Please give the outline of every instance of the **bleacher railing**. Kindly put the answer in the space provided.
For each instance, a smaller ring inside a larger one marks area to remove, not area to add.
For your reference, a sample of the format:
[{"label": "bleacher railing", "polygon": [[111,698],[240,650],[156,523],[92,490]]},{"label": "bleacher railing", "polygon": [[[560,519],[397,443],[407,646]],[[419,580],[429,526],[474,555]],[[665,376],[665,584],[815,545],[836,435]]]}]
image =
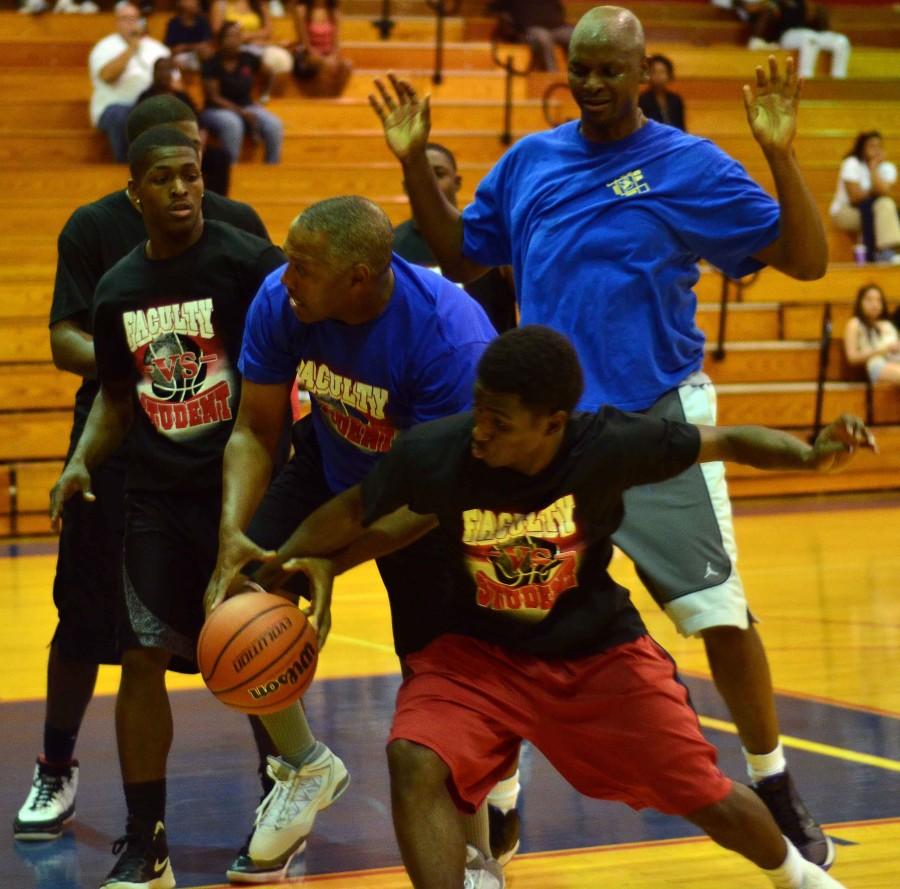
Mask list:
[{"label": "bleacher railing", "polygon": [[500,58],[500,45],[495,38],[491,43],[491,52],[494,63],[505,71],[505,85],[504,116],[503,129],[500,135],[500,142],[507,147],[513,143],[512,124],[513,98],[513,84],[514,78],[527,76],[533,68],[533,58],[529,57],[529,64],[521,70],[516,68],[513,55],[508,54],[504,60]]},{"label": "bleacher railing", "polygon": [[434,70],[432,76],[432,82],[437,85],[441,84],[443,80],[443,55],[445,39],[445,17],[456,15],[461,7],[462,0],[426,0],[426,5],[434,11],[436,16],[435,53]]},{"label": "bleacher railing", "polygon": [[382,40],[388,40],[396,23],[391,16],[391,0],[383,0],[382,5],[381,17],[372,22]]}]

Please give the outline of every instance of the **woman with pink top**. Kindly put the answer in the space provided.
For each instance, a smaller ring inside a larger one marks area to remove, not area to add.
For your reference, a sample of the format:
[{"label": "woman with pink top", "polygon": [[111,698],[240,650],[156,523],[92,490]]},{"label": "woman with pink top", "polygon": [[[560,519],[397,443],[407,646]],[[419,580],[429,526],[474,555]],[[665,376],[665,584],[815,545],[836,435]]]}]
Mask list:
[{"label": "woman with pink top", "polygon": [[339,43],[340,17],[337,0],[309,0],[293,6],[292,14],[297,36],[294,73],[312,95],[324,97],[340,95],[352,72],[352,63],[340,55]]}]

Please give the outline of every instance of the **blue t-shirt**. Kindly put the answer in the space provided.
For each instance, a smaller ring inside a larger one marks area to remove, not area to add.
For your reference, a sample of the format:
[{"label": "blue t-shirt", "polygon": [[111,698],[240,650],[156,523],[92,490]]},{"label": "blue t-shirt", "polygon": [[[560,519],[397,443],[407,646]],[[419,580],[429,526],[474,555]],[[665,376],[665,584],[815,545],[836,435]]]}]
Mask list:
[{"label": "blue t-shirt", "polygon": [[479,185],[473,203],[464,210],[464,255],[482,265],[513,265],[521,310],[521,324],[543,323],[565,333],[573,341],[585,370],[585,393],[579,406],[592,412],[606,403],[625,410],[643,410],[702,366],[704,337],[695,324],[696,298],[692,289],[698,278],[697,260],[701,257],[736,278],[762,267],[751,255],[773,242],[779,234],[779,205],[747,175],[743,167],[710,142],[650,120],[628,138],[607,144],[584,140],[578,120],[546,132],[530,135],[512,147]]},{"label": "blue t-shirt", "polygon": [[297,375],[300,388],[310,392],[312,417],[323,460],[326,481],[335,494],[361,481],[381,454],[388,451],[397,433],[416,424],[463,411],[471,405],[476,366],[486,346],[497,335],[480,305],[457,286],[429,270],[411,265],[394,254],[392,265],[396,283],[387,307],[377,318],[358,326],[330,320],[306,325],[295,317],[282,281],[284,266],[267,276],[248,311],[239,365],[243,378],[257,384],[282,384]]}]

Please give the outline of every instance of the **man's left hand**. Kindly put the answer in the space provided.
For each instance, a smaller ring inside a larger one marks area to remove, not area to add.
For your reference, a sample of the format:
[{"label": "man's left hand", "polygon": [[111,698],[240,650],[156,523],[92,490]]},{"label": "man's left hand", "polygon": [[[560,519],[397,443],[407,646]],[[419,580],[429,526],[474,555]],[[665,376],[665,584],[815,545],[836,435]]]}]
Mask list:
[{"label": "man's left hand", "polygon": [[813,445],[807,461],[810,467],[820,472],[831,472],[839,469],[852,459],[859,448],[868,448],[878,453],[877,444],[873,435],[860,418],[850,415],[843,415],[820,432]]},{"label": "man's left hand", "polygon": [[756,89],[755,93],[750,85],[743,85],[743,97],[748,121],[754,137],[763,149],[788,150],[792,145],[796,132],[797,116],[802,80],[796,76],[794,58],[787,57],[784,76],[780,74],[775,56],[769,56],[767,74],[761,65],[756,68]]}]

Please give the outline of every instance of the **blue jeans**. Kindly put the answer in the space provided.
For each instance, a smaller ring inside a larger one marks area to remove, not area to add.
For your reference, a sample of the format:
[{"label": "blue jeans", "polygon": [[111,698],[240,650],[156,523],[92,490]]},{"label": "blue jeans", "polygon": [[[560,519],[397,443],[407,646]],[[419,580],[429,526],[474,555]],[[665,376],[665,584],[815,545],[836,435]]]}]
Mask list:
[{"label": "blue jeans", "polygon": [[[206,108],[200,115],[200,123],[217,137],[233,162],[238,162],[245,132],[245,124],[243,118],[232,110],[220,108]],[[265,148],[265,164],[279,164],[283,139],[283,122],[278,117],[261,106],[256,104],[245,107],[254,114],[256,121],[256,133],[262,138]]]},{"label": "blue jeans", "polygon": [[110,144],[114,159],[118,163],[127,163],[128,141],[126,129],[127,118],[134,106],[133,104],[111,104],[104,109],[97,123],[97,128],[105,134]]}]

